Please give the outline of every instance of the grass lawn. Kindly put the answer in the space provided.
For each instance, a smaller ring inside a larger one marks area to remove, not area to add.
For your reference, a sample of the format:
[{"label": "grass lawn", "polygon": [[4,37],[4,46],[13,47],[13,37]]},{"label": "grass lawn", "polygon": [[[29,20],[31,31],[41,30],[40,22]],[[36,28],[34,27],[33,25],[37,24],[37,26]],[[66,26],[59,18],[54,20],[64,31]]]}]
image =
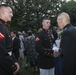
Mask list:
[{"label": "grass lawn", "polygon": [[33,72],[32,73],[31,68],[29,64],[28,69],[25,68],[26,60],[24,57],[22,64],[22,66],[20,70],[20,75],[39,75],[39,72]]}]

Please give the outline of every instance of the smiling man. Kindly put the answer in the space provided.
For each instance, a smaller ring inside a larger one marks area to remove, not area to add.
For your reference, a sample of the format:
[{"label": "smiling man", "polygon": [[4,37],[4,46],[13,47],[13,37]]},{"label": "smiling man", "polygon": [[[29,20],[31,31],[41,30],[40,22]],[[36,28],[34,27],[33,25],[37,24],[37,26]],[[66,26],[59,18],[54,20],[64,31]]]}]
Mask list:
[{"label": "smiling man", "polygon": [[12,41],[10,36],[9,31],[6,26],[6,24],[9,20],[10,22],[12,17],[13,16],[11,7],[7,5],[3,4],[1,4],[0,7],[0,75],[16,75],[19,70],[19,65],[16,60],[12,53]]}]

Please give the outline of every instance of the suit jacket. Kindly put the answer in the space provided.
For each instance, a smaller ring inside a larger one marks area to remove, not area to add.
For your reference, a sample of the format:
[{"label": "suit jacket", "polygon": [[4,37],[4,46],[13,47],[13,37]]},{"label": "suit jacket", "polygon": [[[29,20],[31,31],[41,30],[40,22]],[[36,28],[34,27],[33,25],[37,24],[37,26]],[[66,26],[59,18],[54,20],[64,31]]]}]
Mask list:
[{"label": "suit jacket", "polygon": [[13,51],[12,51],[16,58],[17,60],[19,57],[19,51],[20,45],[20,41],[18,37],[15,37],[13,40]]},{"label": "suit jacket", "polygon": [[69,24],[64,27],[61,39],[61,43],[62,55],[62,75],[76,75],[76,29],[74,28],[75,27],[70,24]]}]

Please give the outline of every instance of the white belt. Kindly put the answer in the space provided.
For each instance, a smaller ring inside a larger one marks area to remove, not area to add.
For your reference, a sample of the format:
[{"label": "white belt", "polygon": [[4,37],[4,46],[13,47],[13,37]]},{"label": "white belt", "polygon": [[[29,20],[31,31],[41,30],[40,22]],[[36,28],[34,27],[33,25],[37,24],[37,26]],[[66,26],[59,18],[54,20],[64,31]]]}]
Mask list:
[{"label": "white belt", "polygon": [[11,57],[12,53],[12,52],[8,52],[8,53]]}]

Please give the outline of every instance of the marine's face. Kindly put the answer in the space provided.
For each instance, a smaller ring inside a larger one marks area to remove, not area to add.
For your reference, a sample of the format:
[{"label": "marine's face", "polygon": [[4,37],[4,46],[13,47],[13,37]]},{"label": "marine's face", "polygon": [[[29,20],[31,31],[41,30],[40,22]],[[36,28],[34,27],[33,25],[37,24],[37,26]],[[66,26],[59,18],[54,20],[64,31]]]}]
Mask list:
[{"label": "marine's face", "polygon": [[3,13],[5,18],[6,23],[7,22],[12,20],[11,19],[13,16],[12,9],[10,7],[6,7]]},{"label": "marine's face", "polygon": [[47,29],[47,31],[50,27],[50,20],[44,20],[42,24],[44,29]]}]

